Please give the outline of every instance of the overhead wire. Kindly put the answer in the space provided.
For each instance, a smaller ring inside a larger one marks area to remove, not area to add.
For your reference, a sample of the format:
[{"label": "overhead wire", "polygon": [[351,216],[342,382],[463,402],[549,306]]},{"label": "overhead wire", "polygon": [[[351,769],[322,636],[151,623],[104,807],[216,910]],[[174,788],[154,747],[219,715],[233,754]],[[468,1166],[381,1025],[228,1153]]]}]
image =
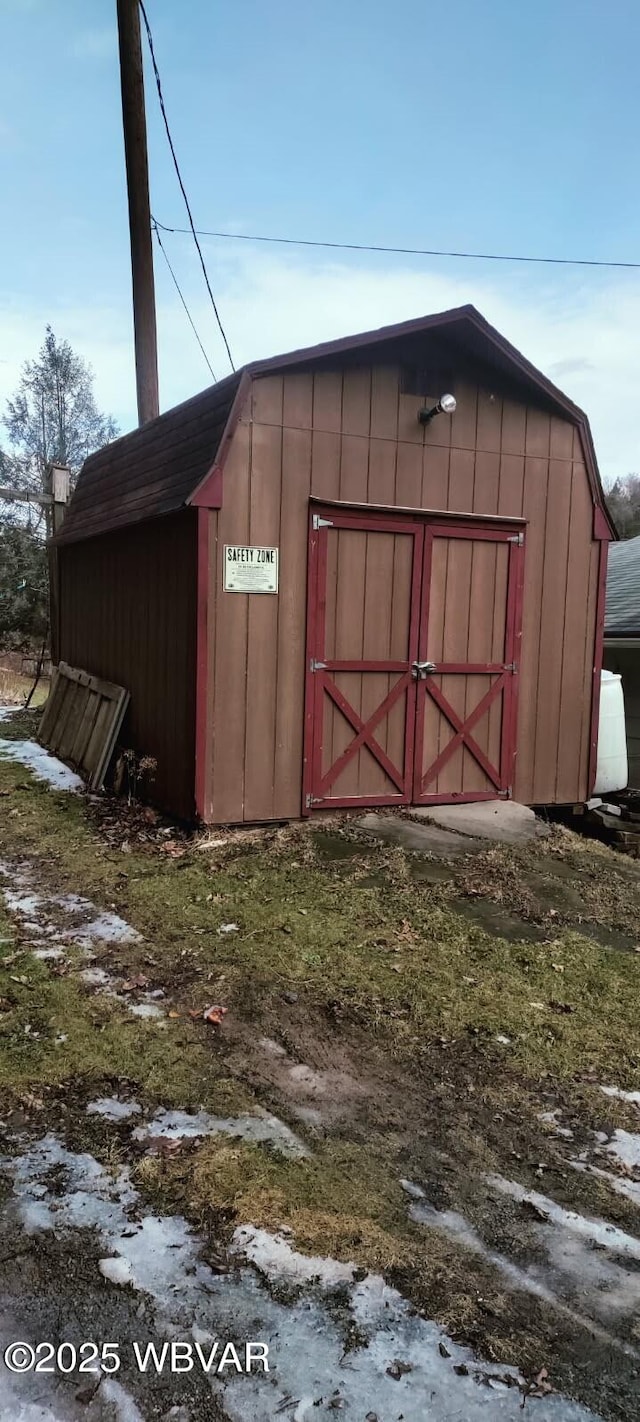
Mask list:
[{"label": "overhead wire", "polygon": [[[640,269],[640,262],[561,257],[423,248],[365,243],[354,243],[314,239],[196,229],[198,236],[218,239],[327,249],[334,250],[486,261],[636,270]],[[173,234],[189,234],[190,229],[169,226],[158,222],[163,231]]]},{"label": "overhead wire", "polygon": [[163,243],[155,220],[152,216],[152,228],[180,299],[214,383],[217,379],[210,362],[206,351],[194,322]]},{"label": "overhead wire", "polygon": [[228,339],[215,300],[198,237],[175,149],[166,111],[160,74],[156,59],[151,29],[143,0],[139,0],[140,9],[144,23],[155,80],[161,112],[177,178],[185,205],[189,222],[189,230],[193,238],[198,254],[205,282],[220,333],[222,337],[233,372],[235,368]]}]

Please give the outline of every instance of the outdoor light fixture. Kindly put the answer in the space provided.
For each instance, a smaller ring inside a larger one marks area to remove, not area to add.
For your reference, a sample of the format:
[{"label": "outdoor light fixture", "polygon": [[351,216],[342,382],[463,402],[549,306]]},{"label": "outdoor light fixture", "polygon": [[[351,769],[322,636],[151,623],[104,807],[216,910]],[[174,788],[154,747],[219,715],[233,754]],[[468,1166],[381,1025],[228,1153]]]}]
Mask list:
[{"label": "outdoor light fixture", "polygon": [[437,415],[441,413],[452,415],[456,409],[456,399],[451,393],[444,393],[432,408],[423,408],[419,410],[418,415],[419,422],[426,425]]}]

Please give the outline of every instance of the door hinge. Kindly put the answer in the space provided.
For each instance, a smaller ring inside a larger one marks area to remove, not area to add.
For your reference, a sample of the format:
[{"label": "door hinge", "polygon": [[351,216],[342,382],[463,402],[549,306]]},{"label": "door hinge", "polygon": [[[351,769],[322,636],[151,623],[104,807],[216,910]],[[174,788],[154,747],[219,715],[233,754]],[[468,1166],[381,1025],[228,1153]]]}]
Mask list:
[{"label": "door hinge", "polygon": [[508,787],[499,791],[498,794],[499,798],[511,799],[513,795],[513,791],[512,786],[508,786]]},{"label": "door hinge", "polygon": [[312,519],[312,524],[314,531],[324,527],[333,527],[333,521],[323,518],[319,515],[314,513]]},{"label": "door hinge", "polygon": [[305,808],[310,809],[315,805],[321,803],[321,800],[317,797],[315,797],[312,793],[308,793],[305,797]]},{"label": "door hinge", "polygon": [[515,672],[518,670],[518,663],[515,661],[509,664],[504,664],[503,669],[504,671]]},{"label": "door hinge", "polygon": [[523,532],[519,532],[519,533],[515,535],[509,536],[508,541],[519,546],[524,546],[524,536]]},{"label": "door hinge", "polygon": [[326,669],[327,664],[312,657],[309,664],[309,668],[312,673],[322,670]]}]

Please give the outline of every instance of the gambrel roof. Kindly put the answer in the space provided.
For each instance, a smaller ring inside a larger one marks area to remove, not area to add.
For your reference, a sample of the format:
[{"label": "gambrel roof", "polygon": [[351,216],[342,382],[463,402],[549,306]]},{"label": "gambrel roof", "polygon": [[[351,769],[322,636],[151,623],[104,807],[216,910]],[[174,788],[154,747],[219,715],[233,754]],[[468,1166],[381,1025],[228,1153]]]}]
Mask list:
[{"label": "gambrel roof", "polygon": [[85,462],[56,544],[76,541],[178,510],[186,505],[207,502],[206,489],[211,489],[210,505],[218,505],[220,484],[213,485],[252,380],[262,375],[333,364],[351,364],[366,357],[370,360],[419,357],[425,335],[432,334],[453,361],[467,360],[498,372],[528,399],[572,422],[579,430],[595,508],[600,514],[600,536],[616,538],[616,532],[606,507],[587,416],[556,387],[469,304],[451,310],[302,349],[244,366],[241,370],[103,448]]}]

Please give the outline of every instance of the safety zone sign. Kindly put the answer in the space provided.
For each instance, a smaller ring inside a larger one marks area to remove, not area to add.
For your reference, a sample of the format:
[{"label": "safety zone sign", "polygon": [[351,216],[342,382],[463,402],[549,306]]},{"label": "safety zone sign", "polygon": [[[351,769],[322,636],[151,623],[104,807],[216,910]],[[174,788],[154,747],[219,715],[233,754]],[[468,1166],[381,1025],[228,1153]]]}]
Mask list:
[{"label": "safety zone sign", "polygon": [[271,547],[236,545],[224,545],[224,590],[230,592],[277,594],[278,590],[278,547]]}]

